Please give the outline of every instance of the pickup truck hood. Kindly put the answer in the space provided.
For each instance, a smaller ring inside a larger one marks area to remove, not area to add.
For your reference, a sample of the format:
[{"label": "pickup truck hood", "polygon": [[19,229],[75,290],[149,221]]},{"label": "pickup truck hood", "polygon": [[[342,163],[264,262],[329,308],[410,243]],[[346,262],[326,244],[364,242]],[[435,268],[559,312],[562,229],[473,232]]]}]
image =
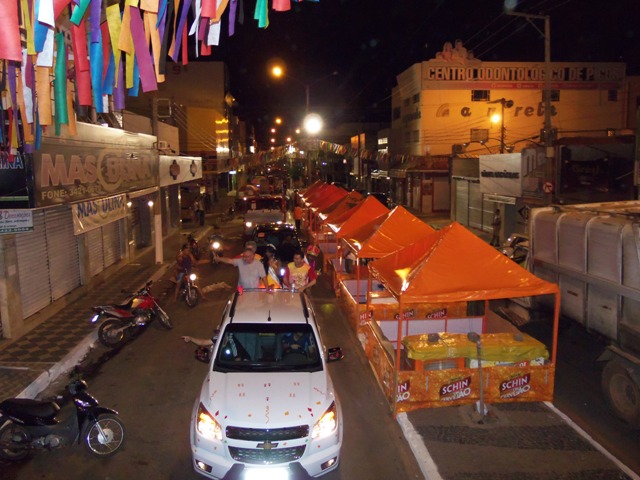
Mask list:
[{"label": "pickup truck hood", "polygon": [[265,428],[301,424],[311,424],[321,417],[330,404],[334,396],[333,387],[325,371],[319,372],[290,372],[274,374],[238,373],[228,374],[211,372],[204,384],[201,394],[201,400],[212,415],[223,425],[231,425],[254,426],[258,428]]}]

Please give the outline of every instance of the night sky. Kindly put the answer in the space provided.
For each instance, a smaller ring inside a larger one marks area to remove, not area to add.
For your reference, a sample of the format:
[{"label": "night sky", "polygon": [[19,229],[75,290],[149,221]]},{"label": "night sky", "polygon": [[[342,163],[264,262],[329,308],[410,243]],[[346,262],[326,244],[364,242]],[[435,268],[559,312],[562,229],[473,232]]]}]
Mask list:
[{"label": "night sky", "polygon": [[[234,37],[227,37],[225,13],[220,44],[210,59],[227,62],[230,73],[230,88],[239,105],[237,112],[241,119],[254,126],[259,137],[265,135],[276,116],[281,116],[288,124],[299,123],[305,111],[305,83],[310,84],[311,110],[322,114],[331,127],[346,122],[390,122],[390,95],[397,75],[415,63],[433,58],[446,41],[462,40],[466,48],[482,61],[544,61],[544,38],[537,29],[544,31],[544,20],[533,20],[535,27],[524,18],[505,15],[505,3],[513,6],[516,12],[551,16],[551,61],[626,62],[628,75],[640,75],[640,0],[491,0],[326,0],[292,3],[292,10],[284,13],[269,11],[270,26],[260,30],[252,16],[256,0],[242,0],[244,4],[244,25],[237,25]],[[284,60],[290,75],[300,80],[274,79],[269,76],[268,64],[275,59]]]}]

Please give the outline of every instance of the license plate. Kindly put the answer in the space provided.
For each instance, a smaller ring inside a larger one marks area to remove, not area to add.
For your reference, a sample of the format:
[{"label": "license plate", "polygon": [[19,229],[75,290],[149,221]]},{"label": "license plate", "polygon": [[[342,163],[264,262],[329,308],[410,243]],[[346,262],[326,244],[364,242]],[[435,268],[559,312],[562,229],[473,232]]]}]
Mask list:
[{"label": "license plate", "polygon": [[289,480],[289,472],[288,468],[282,467],[266,468],[253,467],[255,468],[244,468],[244,480]]}]

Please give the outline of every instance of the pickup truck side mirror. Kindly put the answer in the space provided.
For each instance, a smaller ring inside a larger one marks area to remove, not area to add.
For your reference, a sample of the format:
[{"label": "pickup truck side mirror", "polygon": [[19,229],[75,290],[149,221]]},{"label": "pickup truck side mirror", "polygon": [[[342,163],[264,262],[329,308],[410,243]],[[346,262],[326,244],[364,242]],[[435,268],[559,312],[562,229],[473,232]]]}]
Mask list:
[{"label": "pickup truck side mirror", "polygon": [[194,352],[195,359],[199,361],[207,364],[210,362],[211,356],[211,351],[210,347],[198,347]]},{"label": "pickup truck side mirror", "polygon": [[341,347],[332,347],[327,350],[327,362],[331,362],[338,361],[342,360],[344,357],[343,351],[342,351]]}]

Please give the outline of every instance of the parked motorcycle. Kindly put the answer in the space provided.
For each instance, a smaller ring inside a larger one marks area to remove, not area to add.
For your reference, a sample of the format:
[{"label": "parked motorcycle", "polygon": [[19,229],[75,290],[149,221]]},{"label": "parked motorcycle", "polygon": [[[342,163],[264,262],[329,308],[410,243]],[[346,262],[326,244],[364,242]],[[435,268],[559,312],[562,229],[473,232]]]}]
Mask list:
[{"label": "parked motorcycle", "polygon": [[187,243],[192,254],[195,259],[198,260],[200,259],[201,251],[197,240],[191,232],[187,237]]},{"label": "parked motorcycle", "polygon": [[209,249],[210,263],[215,264],[214,258],[216,254],[218,256],[223,256],[224,250],[224,240],[223,236],[219,233],[213,233],[209,238]]},{"label": "parked motorcycle", "polygon": [[178,294],[178,298],[184,300],[186,305],[190,308],[192,308],[199,304],[201,295],[198,287],[196,283],[197,277],[196,273],[191,273],[183,276],[182,281],[181,279],[180,289]]},{"label": "parked motorcycle", "polygon": [[123,446],[125,438],[125,426],[116,411],[99,405],[97,400],[86,391],[87,385],[84,380],[73,380],[66,388],[66,394],[53,401],[43,401],[21,398],[8,399],[0,403],[0,458],[12,461],[22,460],[36,450],[51,450],[77,442],[83,443],[88,452],[99,457],[111,457]]},{"label": "parked motorcycle", "polygon": [[130,296],[124,304],[101,305],[92,307],[95,314],[91,319],[91,323],[97,323],[100,319],[107,319],[101,323],[98,332],[98,339],[106,347],[113,348],[122,344],[132,335],[155,319],[159,319],[159,325],[168,330],[174,328],[168,315],[160,306],[149,290],[153,281],[149,281],[143,288],[134,293],[122,291]]}]

